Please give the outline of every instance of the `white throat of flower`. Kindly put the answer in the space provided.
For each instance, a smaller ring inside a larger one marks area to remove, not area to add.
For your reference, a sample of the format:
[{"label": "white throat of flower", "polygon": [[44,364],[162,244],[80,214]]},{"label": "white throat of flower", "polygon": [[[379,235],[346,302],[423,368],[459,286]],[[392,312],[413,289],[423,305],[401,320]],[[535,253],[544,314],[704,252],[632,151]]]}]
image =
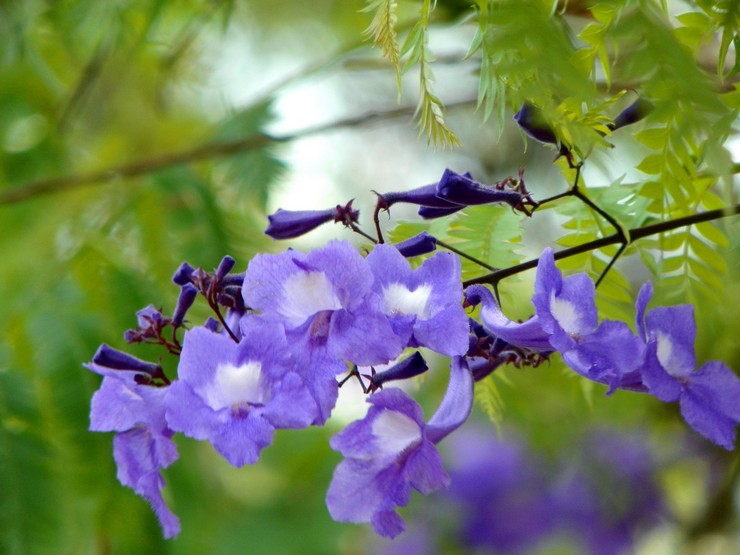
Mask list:
[{"label": "white throat of flower", "polygon": [[674,347],[671,337],[668,335],[659,331],[656,335],[657,351],[656,353],[658,360],[665,371],[669,374],[673,374],[671,365]]},{"label": "white throat of flower", "polygon": [[402,284],[397,282],[391,284],[384,288],[382,295],[383,303],[383,313],[390,315],[415,315],[419,320],[424,320],[430,317],[428,306],[430,296],[432,292],[432,287],[427,284],[421,285],[412,291]]},{"label": "white throat of flower", "polygon": [[229,407],[233,408],[245,405],[263,404],[265,400],[265,393],[261,385],[261,363],[257,361],[251,361],[239,366],[235,366],[230,363],[217,365],[214,379],[208,387],[206,394],[206,400],[211,409],[218,410]]},{"label": "white throat of flower", "polygon": [[376,439],[375,443],[381,455],[394,457],[401,453],[408,447],[420,441],[422,435],[420,426],[412,419],[404,414],[397,411],[387,410],[378,415],[373,421],[371,429],[373,435]]},{"label": "white throat of flower", "polygon": [[342,305],[335,292],[332,285],[326,275],[322,272],[300,272],[290,275],[282,284],[283,298],[278,311],[286,320],[290,326],[295,327],[300,326],[311,316],[321,311],[341,309]]},{"label": "white throat of flower", "polygon": [[569,301],[562,299],[556,297],[554,291],[550,294],[550,311],[555,319],[565,332],[571,335],[576,335],[580,333],[579,316],[574,304]]}]

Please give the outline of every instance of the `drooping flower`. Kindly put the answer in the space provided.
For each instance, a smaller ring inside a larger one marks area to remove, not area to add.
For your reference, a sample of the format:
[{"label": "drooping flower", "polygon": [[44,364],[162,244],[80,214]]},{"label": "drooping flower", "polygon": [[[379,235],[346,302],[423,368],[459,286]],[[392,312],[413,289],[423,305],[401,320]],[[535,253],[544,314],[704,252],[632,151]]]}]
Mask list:
[{"label": "drooping flower", "polygon": [[638,331],[648,348],[641,374],[648,391],[664,402],[679,402],[682,416],[691,427],[711,441],[729,450],[734,448],[736,427],[740,421],[740,379],[724,364],[718,361],[709,361],[696,370],[696,358],[694,350],[696,327],[692,305],[653,308],[645,313],[653,292],[652,284],[648,282],[640,290],[636,305]]},{"label": "drooping flower", "polygon": [[374,289],[380,295],[382,312],[389,318],[396,333],[402,338],[404,345],[414,347],[423,346],[448,356],[463,355],[467,352],[469,327],[467,316],[462,306],[461,266],[459,258],[451,253],[438,253],[423,262],[418,269],[412,270],[408,262],[395,247],[379,243],[366,259],[375,277]]},{"label": "drooping flower", "polygon": [[[150,503],[159,520],[167,539],[180,533],[180,521],[167,507],[161,492],[165,484],[161,469],[169,467],[178,457],[176,446],[172,440],[173,432],[167,425],[165,418],[164,398],[169,388],[143,384],[154,380],[137,378],[144,375],[157,376],[162,372],[160,367],[114,350],[104,345],[98,351],[92,363],[83,365],[88,369],[105,376],[99,390],[92,396],[90,418],[90,431],[116,432],[113,443],[113,453],[117,468],[117,477],[122,484],[131,488]],[[128,362],[131,368],[125,368]]]},{"label": "drooping flower", "polygon": [[424,495],[448,485],[449,479],[435,445],[465,421],[472,407],[473,391],[472,375],[462,357],[454,357],[452,363],[448,390],[438,410],[428,423],[424,423],[421,407],[402,390],[390,388],[371,395],[368,400],[371,406],[365,418],[353,423],[331,439],[330,445],[346,457],[336,468],[326,499],[330,514],[336,521],[357,523],[371,522],[375,532],[382,536],[395,537],[405,529],[405,523],[395,510],[396,506],[405,506],[409,503],[412,487]]},{"label": "drooping flower", "polygon": [[307,426],[317,417],[318,408],[299,375],[294,370],[283,331],[278,325],[247,320],[242,326],[242,340],[237,344],[230,338],[202,327],[194,328],[186,333],[178,371],[178,379],[170,386],[166,400],[166,418],[170,427],[196,439],[209,441],[219,453],[233,465],[238,467],[256,462],[262,449],[271,443],[276,428],[302,428]]}]

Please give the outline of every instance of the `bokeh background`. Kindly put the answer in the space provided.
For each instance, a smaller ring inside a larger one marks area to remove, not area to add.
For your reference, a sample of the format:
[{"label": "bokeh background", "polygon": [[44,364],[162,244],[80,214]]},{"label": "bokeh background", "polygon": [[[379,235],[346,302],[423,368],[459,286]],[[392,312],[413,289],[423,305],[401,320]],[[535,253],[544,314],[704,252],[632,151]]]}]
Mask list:
[{"label": "bokeh background", "polygon": [[[685,427],[675,407],[622,391],[608,399],[554,362],[535,369],[507,369],[495,383],[501,406],[476,408],[468,435],[444,447],[453,470],[461,476],[458,489],[428,498],[415,497],[407,511],[410,533],[394,543],[377,542],[367,527],[333,523],[322,500],[340,455],[330,450],[327,438],[364,412],[362,397],[349,391],[326,428],[280,432],[257,466],[236,470],[207,446],[178,436],[180,460],[166,471],[166,498],[183,522],[183,533],[166,542],[147,503],[117,482],[111,453],[112,435],[88,432],[89,401],[101,378],[81,368],[102,342],[124,349],[123,331],[135,326],[135,311],[151,303],[170,311],[179,292],[169,279],[182,260],[210,270],[228,253],[244,268],[253,254],[287,248],[263,235],[267,215],[276,209],[326,208],[354,197],[368,227],[375,191],[401,190],[437,181],[446,166],[491,183],[527,166],[527,184],[536,199],[554,194],[568,186],[551,163],[554,151],[526,142],[512,124],[502,129],[476,111],[477,63],[464,57],[475,29],[465,19],[468,2],[439,0],[432,34],[437,92],[448,106],[447,119],[464,143],[456,150],[430,149],[415,127],[416,75],[406,75],[399,95],[393,71],[362,35],[371,20],[360,0],[168,0],[0,1],[0,554],[157,554],[566,553],[610,553],[611,537],[618,552],[728,554],[739,552],[737,456],[713,447]],[[698,360],[721,359],[737,370],[740,285],[738,223],[721,223],[730,240],[723,254],[730,270],[722,277],[728,301],[699,306]],[[632,171],[637,146],[627,134],[618,134],[612,151],[595,156],[587,178],[606,183]],[[551,243],[559,222],[545,215],[529,223],[518,252],[523,261]],[[444,362],[411,388],[430,415],[445,389]],[[527,317],[532,275],[525,275],[504,291],[513,312]],[[363,241],[331,225],[289,245],[306,249],[335,237]],[[594,437],[612,437],[633,447],[639,469],[625,473],[624,448],[600,447]],[[634,259],[623,265],[635,290],[650,274]],[[572,521],[554,524],[551,508],[569,498]],[[470,468],[480,475],[483,499],[470,499]],[[401,4],[400,29],[416,15],[417,5]],[[156,361],[163,352],[138,345],[129,352]],[[657,283],[657,302],[672,302]],[[387,225],[413,214],[399,209]],[[622,494],[650,491],[649,501]],[[193,320],[207,315],[204,306],[195,306]],[[171,376],[176,360],[162,359]],[[498,410],[501,420],[494,426],[488,415]],[[471,531],[475,518],[486,533]]]}]

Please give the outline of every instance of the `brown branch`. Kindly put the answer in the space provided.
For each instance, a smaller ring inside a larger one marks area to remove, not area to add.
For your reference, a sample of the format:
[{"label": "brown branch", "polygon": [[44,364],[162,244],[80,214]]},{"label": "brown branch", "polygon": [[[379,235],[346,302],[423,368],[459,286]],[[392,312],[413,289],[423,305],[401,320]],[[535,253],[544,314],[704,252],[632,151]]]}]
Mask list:
[{"label": "brown branch", "polygon": [[[82,174],[73,174],[38,181],[14,188],[0,191],[0,206],[21,202],[35,197],[53,193],[57,193],[89,185],[99,184],[136,177],[178,165],[187,164],[206,159],[228,156],[236,153],[259,149],[269,145],[288,142],[338,129],[356,127],[376,122],[412,116],[417,109],[413,106],[384,111],[376,111],[331,122],[281,136],[259,133],[235,140],[215,142],[180,151],[129,162],[115,167]],[[475,105],[475,100],[465,100],[447,105],[447,109]]]}]

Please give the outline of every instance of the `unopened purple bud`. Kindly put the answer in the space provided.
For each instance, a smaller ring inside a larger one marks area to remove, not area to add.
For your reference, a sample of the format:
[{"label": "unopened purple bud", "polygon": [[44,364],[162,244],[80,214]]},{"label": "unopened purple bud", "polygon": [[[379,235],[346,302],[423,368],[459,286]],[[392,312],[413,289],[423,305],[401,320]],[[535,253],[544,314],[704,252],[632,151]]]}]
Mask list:
[{"label": "unopened purple bud", "polygon": [[617,129],[636,122],[642,119],[655,108],[653,104],[647,100],[639,98],[624,110],[614,119],[614,123],[612,129]]},{"label": "unopened purple bud", "polygon": [[223,279],[231,270],[235,266],[235,259],[227,255],[228,256],[224,256],[216,270],[215,274],[218,279]]},{"label": "unopened purple bud", "polygon": [[450,201],[442,199],[437,195],[437,183],[406,191],[386,193],[379,196],[383,208],[388,209],[394,204],[401,202],[439,208],[451,208],[457,205]]},{"label": "unopened purple bud", "polygon": [[314,229],[323,224],[334,220],[337,213],[335,208],[331,209],[316,211],[291,211],[280,209],[273,214],[268,216],[269,224],[264,233],[275,239],[286,239],[298,237]]},{"label": "unopened purple bud", "polygon": [[183,262],[179,267],[173,276],[172,281],[179,286],[183,286],[188,283],[191,283],[191,276],[195,270],[195,269],[186,262]]},{"label": "unopened purple bud", "polygon": [[448,216],[457,212],[467,207],[463,205],[453,205],[453,207],[447,208],[440,208],[425,206],[421,206],[418,211],[419,216],[420,216],[424,219],[434,219]]},{"label": "unopened purple bud", "polygon": [[407,258],[424,254],[434,251],[436,249],[437,239],[425,231],[417,235],[394,245],[403,256]]},{"label": "unopened purple bud", "polygon": [[540,110],[533,105],[525,102],[520,109],[514,116],[515,121],[528,136],[540,142],[548,144],[557,144],[557,137],[543,116]]},{"label": "unopened purple bud", "polygon": [[113,370],[128,371],[147,374],[152,376],[159,375],[162,371],[159,365],[139,359],[133,356],[118,350],[112,348],[106,344],[102,344],[95,354],[92,360],[92,364]]},{"label": "unopened purple bud", "polygon": [[505,191],[484,186],[474,181],[468,177],[447,169],[437,186],[437,193],[439,197],[461,205],[478,205],[499,202],[504,202],[514,207],[522,203],[522,195],[515,191]]},{"label": "unopened purple bud", "polygon": [[420,375],[428,370],[426,362],[420,353],[417,350],[414,354],[386,370],[370,377],[370,391],[374,391],[382,387],[382,385],[390,381],[406,379]]},{"label": "unopened purple bud", "polygon": [[188,283],[182,287],[172,319],[172,324],[176,326],[181,326],[187,312],[194,302],[198,294],[198,291],[193,284]]}]

